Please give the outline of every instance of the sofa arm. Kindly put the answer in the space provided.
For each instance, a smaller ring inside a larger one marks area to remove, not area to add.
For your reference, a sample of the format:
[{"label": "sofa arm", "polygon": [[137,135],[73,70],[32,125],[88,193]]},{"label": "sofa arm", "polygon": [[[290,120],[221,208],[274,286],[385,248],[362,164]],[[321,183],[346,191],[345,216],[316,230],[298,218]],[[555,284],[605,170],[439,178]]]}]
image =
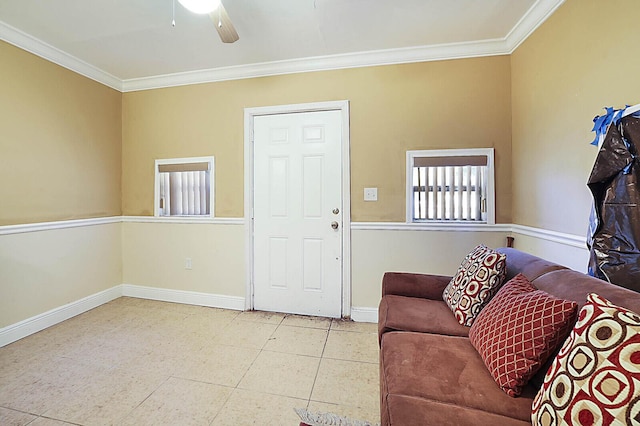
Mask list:
[{"label": "sofa arm", "polygon": [[418,297],[428,299],[437,300],[442,299],[442,294],[452,277],[448,276],[412,273],[386,272],[383,277],[382,284],[382,297],[388,294],[412,297]]}]

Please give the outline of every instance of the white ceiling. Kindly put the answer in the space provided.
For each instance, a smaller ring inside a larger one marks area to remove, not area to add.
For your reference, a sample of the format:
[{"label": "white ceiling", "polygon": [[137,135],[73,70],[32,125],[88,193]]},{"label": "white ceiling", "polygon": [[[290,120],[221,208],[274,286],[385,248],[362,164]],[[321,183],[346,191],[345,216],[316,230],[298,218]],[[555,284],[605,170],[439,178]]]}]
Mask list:
[{"label": "white ceiling", "polygon": [[189,13],[176,0],[175,9],[176,26],[172,27],[172,0],[0,0],[0,39],[6,41],[117,89],[127,91],[199,82],[328,69],[510,53],[565,0],[223,0],[225,7],[241,39],[232,45],[222,43],[209,16]]}]

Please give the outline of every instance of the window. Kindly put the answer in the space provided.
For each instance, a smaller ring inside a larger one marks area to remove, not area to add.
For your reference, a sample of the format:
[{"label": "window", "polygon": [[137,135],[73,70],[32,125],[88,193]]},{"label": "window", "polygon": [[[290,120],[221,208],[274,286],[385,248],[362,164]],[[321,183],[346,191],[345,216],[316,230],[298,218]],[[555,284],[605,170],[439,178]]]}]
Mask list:
[{"label": "window", "polygon": [[494,173],[493,169],[494,159],[492,148],[481,149],[464,149],[413,151],[407,151],[407,222],[430,222],[495,223],[494,202]]},{"label": "window", "polygon": [[214,157],[192,157],[194,158],[164,159],[155,161],[155,216],[208,217],[213,217],[214,207],[213,179],[214,173]]}]

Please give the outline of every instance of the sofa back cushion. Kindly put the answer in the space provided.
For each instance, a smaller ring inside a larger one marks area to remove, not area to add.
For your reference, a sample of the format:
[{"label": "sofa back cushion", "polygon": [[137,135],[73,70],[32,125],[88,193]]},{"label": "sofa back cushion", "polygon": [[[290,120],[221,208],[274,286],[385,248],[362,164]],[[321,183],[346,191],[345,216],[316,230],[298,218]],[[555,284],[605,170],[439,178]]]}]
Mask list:
[{"label": "sofa back cushion", "polygon": [[502,247],[495,250],[507,256],[507,261],[506,282],[520,273],[524,275],[531,281],[546,273],[557,270],[564,270],[569,269],[563,266],[527,253],[518,250],[513,248]]},{"label": "sofa back cushion", "polygon": [[470,326],[482,309],[504,282],[506,267],[506,256],[480,244],[464,258],[456,273],[443,291],[443,299],[454,314],[459,323],[465,326]]},{"label": "sofa back cushion", "polygon": [[510,396],[518,396],[521,392],[522,388],[562,343],[571,329],[575,321],[577,306],[575,302],[559,299],[535,288],[524,275],[519,274],[503,286],[503,287],[477,317],[469,332],[470,342],[477,350],[497,384]]},{"label": "sofa back cushion", "polygon": [[640,312],[640,293],[607,282],[576,271],[567,269],[549,272],[532,281],[535,287],[555,296],[564,299],[576,301],[581,308],[586,302],[587,296],[591,293],[596,293],[615,304],[628,309],[634,312]]}]

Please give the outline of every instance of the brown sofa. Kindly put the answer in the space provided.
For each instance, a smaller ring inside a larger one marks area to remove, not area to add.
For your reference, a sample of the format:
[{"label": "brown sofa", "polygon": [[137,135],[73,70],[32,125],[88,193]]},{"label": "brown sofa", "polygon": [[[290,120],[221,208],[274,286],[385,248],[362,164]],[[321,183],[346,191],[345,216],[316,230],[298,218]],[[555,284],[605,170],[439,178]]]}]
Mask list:
[{"label": "brown sofa", "polygon": [[[382,298],[379,308],[379,319],[381,414],[381,425],[520,425],[531,424],[531,406],[546,371],[544,366],[524,389],[520,397],[510,397],[499,388],[485,366],[482,359],[468,339],[469,328],[459,324],[441,296],[451,277],[434,275],[390,272],[383,275]],[[580,308],[584,305],[588,293],[595,292],[616,304],[640,313],[640,294],[602,281],[512,248],[502,248],[497,250],[507,255],[507,274],[505,282],[521,272],[539,289],[560,298],[576,301]]]}]

